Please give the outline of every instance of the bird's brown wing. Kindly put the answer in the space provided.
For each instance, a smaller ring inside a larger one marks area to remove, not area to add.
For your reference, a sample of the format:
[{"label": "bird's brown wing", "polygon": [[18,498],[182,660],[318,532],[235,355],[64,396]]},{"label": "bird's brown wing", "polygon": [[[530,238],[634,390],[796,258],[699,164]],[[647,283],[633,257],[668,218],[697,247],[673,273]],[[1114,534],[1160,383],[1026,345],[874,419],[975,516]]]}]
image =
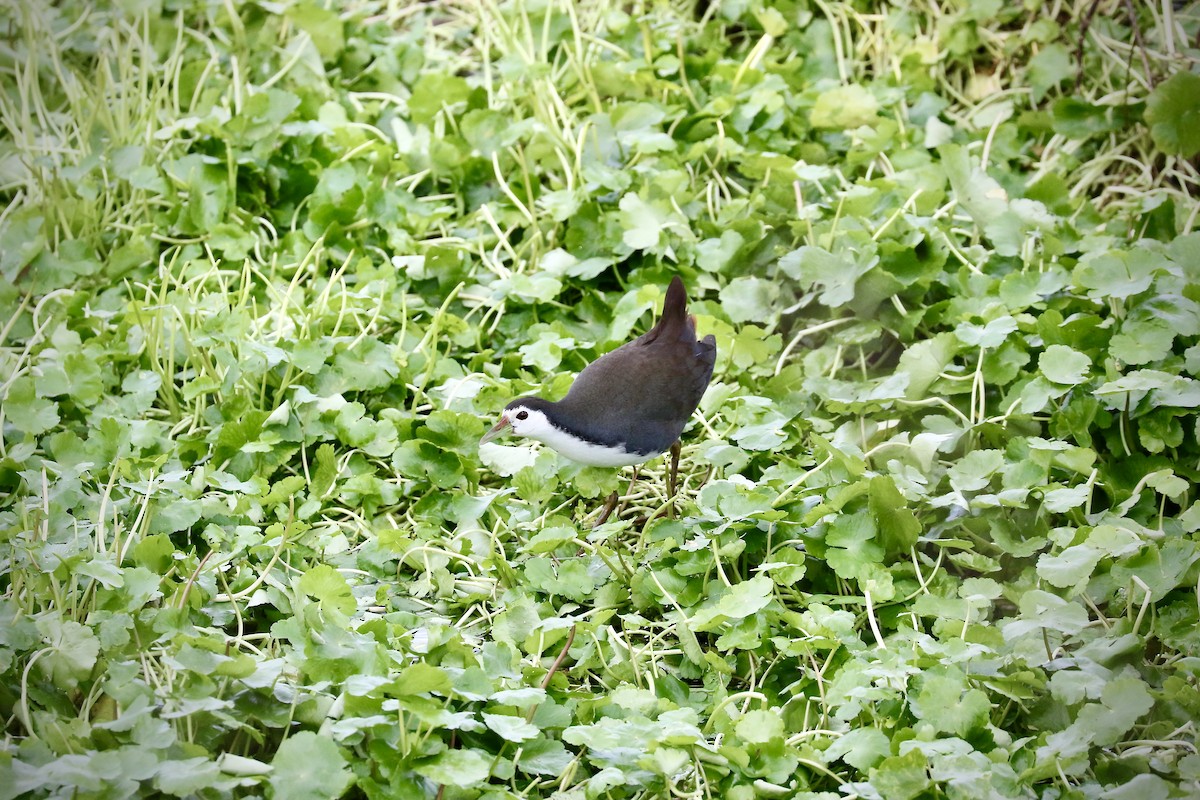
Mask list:
[{"label": "bird's brown wing", "polygon": [[634,441],[648,443],[648,448],[661,452],[674,442],[699,402],[710,380],[715,360],[715,338],[710,335],[699,341],[695,340],[694,325],[685,313],[683,317],[686,336],[679,336],[667,326],[655,326],[659,334],[648,341],[643,337],[614,350],[592,363],[580,373],[558,408],[569,425],[594,440],[610,443]]}]

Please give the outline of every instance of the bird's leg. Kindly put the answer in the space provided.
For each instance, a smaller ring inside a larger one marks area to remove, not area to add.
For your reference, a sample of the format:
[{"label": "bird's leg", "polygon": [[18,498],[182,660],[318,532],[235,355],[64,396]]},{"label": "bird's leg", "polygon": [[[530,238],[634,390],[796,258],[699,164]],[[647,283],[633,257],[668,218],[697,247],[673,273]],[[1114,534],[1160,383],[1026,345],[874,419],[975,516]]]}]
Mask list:
[{"label": "bird's leg", "polygon": [[605,523],[616,507],[618,500],[618,492],[614,490],[609,496],[606,501],[600,516],[593,524],[593,528],[598,527]]},{"label": "bird's leg", "polygon": [[632,475],[624,498],[622,498],[621,511],[623,511],[625,506],[633,492],[634,485],[639,475],[640,465],[634,465]]},{"label": "bird's leg", "polygon": [[678,439],[670,448],[671,458],[668,481],[668,496],[673,499],[676,493],[678,464],[681,452],[681,444]]},{"label": "bird's leg", "polygon": [[667,510],[668,518],[674,518],[675,514],[675,499],[677,488],[677,476],[679,459],[681,451],[681,445],[678,439],[670,448],[671,461],[669,469],[668,482],[668,505]]},{"label": "bird's leg", "polygon": [[665,509],[660,509],[654,516],[665,513],[665,517],[673,519],[675,515],[675,508],[674,503],[677,487],[677,479],[678,465],[681,449],[681,444],[678,440],[670,447],[670,461],[668,473],[668,494]]},{"label": "bird's leg", "polygon": [[622,513],[629,498],[632,493],[634,485],[639,475],[640,465],[634,465],[633,473],[628,486],[625,496],[619,498],[619,507],[618,504],[618,491],[614,491],[607,499],[601,515],[592,527],[598,527],[604,523],[615,511],[618,517]]},{"label": "bird's leg", "polygon": [[[613,501],[615,509],[609,508],[606,513],[596,524],[597,526],[605,521],[610,515],[614,513],[619,517],[624,510],[639,474],[640,465],[634,465],[633,472],[625,495],[619,498],[619,503]],[[613,495],[618,494],[614,491]]]}]

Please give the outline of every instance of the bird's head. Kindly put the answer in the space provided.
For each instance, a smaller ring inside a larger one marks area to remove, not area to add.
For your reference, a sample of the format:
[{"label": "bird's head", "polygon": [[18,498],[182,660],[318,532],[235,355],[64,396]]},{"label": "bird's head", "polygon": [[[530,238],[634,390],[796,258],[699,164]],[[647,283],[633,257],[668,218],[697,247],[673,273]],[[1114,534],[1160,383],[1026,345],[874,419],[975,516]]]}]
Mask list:
[{"label": "bird's head", "polygon": [[554,428],[542,407],[547,402],[539,398],[519,398],[510,402],[505,408],[499,420],[480,440],[481,445],[506,434],[510,434],[540,440],[548,432]]}]

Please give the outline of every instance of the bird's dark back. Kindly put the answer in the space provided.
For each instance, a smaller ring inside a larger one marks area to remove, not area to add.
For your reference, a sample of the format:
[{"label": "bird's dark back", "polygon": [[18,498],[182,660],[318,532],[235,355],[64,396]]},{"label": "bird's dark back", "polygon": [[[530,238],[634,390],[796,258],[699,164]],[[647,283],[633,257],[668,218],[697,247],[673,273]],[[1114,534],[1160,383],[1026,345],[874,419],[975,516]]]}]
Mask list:
[{"label": "bird's dark back", "polygon": [[663,315],[651,331],[596,360],[581,372],[564,399],[557,404],[559,415],[566,424],[597,443],[613,445],[635,441],[642,452],[663,452],[676,441],[711,380],[716,354],[715,336],[696,339],[694,320],[687,315],[686,298],[681,281],[676,277],[668,290]]}]

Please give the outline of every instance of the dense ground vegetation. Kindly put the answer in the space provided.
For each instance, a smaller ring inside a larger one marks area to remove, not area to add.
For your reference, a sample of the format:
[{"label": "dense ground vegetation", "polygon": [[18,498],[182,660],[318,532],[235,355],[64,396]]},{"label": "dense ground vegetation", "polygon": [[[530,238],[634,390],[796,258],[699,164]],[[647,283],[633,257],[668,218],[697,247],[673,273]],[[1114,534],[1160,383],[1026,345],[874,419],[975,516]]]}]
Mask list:
[{"label": "dense ground vegetation", "polygon": [[[536,0],[430,3],[206,0],[12,1],[1,8],[0,210],[0,798],[174,796],[533,798],[1183,798],[1200,794],[1200,508],[1198,501],[1200,375],[1199,8],[1193,3],[932,0],[690,3]],[[505,401],[527,391],[559,397],[582,365],[646,328],[674,273],[685,276],[701,331],[719,339],[715,379],[685,439],[682,498],[668,519],[662,465],[649,464],[614,521],[591,528],[599,500],[629,475],[575,467],[544,448],[476,444]]]}]

